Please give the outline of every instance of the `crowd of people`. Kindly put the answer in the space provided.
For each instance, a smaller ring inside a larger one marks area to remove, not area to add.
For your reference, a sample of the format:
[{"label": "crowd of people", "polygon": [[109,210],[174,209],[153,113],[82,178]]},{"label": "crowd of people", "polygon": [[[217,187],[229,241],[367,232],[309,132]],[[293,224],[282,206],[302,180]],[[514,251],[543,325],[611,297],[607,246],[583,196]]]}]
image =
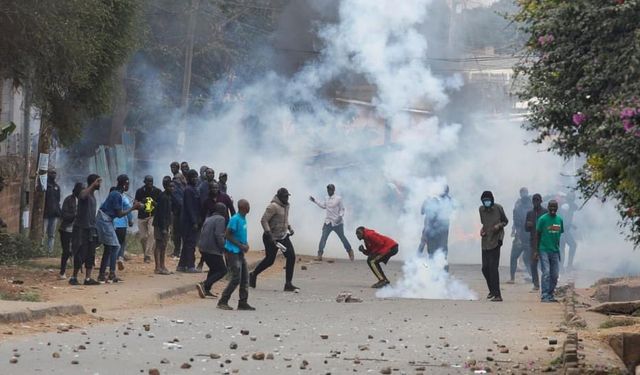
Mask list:
[{"label": "crowd of people", "polygon": [[[73,258],[73,272],[68,284],[80,285],[79,273],[83,271],[84,285],[122,282],[116,273],[124,269],[128,228],[134,225],[133,218],[136,210],[139,237],[145,263],[154,263],[154,272],[159,275],[173,274],[165,265],[166,251],[169,241],[173,241],[173,258],[179,262],[174,272],[200,273],[205,262],[208,268],[206,279],[196,285],[200,298],[217,297],[212,292],[213,285],[229,273],[231,279],[219,299],[218,307],[227,310],[232,309],[228,304],[231,294],[239,287],[239,310],[254,310],[248,303],[248,287],[255,288],[260,274],[274,264],[279,250],[285,257],[285,275],[284,292],[296,292],[300,289],[293,284],[296,256],[291,238],[295,233],[289,222],[289,191],[283,187],[278,190],[261,217],[262,236],[266,256],[249,272],[245,255],[249,251],[246,216],[250,213],[250,203],[244,199],[237,201],[237,212],[232,198],[227,191],[228,174],[220,173],[217,180],[214,169],[202,166],[199,173],[186,162],[170,164],[171,175],[162,177],[162,190],[156,187],[152,175],[145,176],[141,187],[130,197],[128,175],[120,175],[104,201],[98,206],[95,193],[101,189],[103,182],[100,176],[92,174],[87,177],[86,186],[78,182],[60,206],[60,188],[57,184],[55,170],[48,173],[44,215],[47,252],[52,253],[56,226],[60,234],[62,249],[59,278],[65,280],[68,260]],[[566,224],[558,214],[557,200],[549,200],[547,209],[542,207],[542,197],[539,193],[529,197],[527,189],[522,187],[513,211],[512,248],[510,260],[510,283],[514,283],[518,260],[522,257],[536,293],[542,285],[541,298],[543,302],[555,302],[554,291],[561,265],[561,249],[568,243],[570,250],[568,268],[572,267],[575,250],[574,238],[562,239]],[[488,300],[502,302],[498,267],[508,219],[502,206],[496,202],[491,190],[481,194],[480,219],[481,225],[482,271],[489,291]],[[426,220],[417,252],[432,256],[440,250],[447,257],[450,218],[456,206],[446,185],[441,194],[427,199],[420,209]],[[357,248],[367,257],[367,262],[377,281],[371,287],[381,288],[391,283],[380,266],[398,253],[398,242],[371,229],[361,226],[356,229],[356,237],[364,243]],[[333,231],[338,235],[349,258],[354,261],[354,252],[344,233],[344,205],[333,184],[329,184],[324,202],[309,196],[310,201],[326,211],[316,259],[321,261],[328,237]],[[97,248],[102,244],[103,250],[97,279],[92,278]],[[575,210],[574,196],[570,196],[567,204],[570,210]],[[201,253],[200,260],[196,265],[196,249]],[[538,273],[539,264],[542,272],[542,284]]]}]

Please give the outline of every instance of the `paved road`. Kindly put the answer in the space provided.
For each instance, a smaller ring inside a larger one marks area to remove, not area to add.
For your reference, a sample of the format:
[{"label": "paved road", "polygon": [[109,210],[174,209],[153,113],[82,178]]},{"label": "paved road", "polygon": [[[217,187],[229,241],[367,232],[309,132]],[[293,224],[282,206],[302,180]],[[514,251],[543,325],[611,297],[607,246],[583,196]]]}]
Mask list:
[{"label": "paved road", "polygon": [[[561,306],[557,304],[540,304],[525,284],[504,285],[505,302],[469,301],[378,299],[368,287],[374,281],[365,262],[338,261],[334,263],[312,263],[303,271],[297,266],[295,283],[303,289],[297,294],[281,292],[282,278],[260,279],[257,290],[251,290],[250,301],[258,310],[254,312],[222,311],[215,308],[215,300],[200,300],[195,297],[193,303],[148,312],[124,322],[63,333],[42,334],[0,343],[0,374],[146,374],[150,368],[158,368],[161,374],[218,373],[271,374],[305,373],[314,374],[377,373],[389,366],[394,374],[407,373],[450,374],[471,372],[464,364],[470,360],[486,363],[495,372],[504,373],[516,367],[545,367],[560,351],[548,352],[547,336],[562,335],[552,333],[561,318]],[[478,266],[452,266],[453,275],[467,283],[480,295],[485,295],[486,288]],[[363,303],[336,303],[335,298],[340,291],[351,291],[355,297],[363,298]],[[400,264],[390,264],[387,272],[392,280],[400,276]],[[250,357],[255,351],[273,355],[273,359],[255,360]],[[510,353],[500,353],[498,345],[505,345]],[[17,363],[9,364],[14,354],[18,354]],[[190,363],[191,369],[181,369],[182,363]],[[211,359],[210,353],[220,354],[221,358]],[[148,332],[143,329],[143,324],[151,324]],[[229,348],[233,341],[238,349]],[[248,335],[241,334],[241,330],[249,331]]]}]

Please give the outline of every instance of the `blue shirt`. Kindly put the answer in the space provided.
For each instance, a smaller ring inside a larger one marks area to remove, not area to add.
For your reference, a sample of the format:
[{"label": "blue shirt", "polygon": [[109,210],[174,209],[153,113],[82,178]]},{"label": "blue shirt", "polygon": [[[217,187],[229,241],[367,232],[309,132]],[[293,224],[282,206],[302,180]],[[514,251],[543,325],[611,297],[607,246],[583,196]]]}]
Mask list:
[{"label": "blue shirt", "polygon": [[[127,228],[129,225],[133,220],[133,215],[130,211],[130,213],[123,217],[119,218],[115,218],[113,222],[115,228]],[[123,204],[122,211],[125,211],[131,208],[132,206],[131,202],[129,198],[123,194],[122,197]]]},{"label": "blue shirt", "polygon": [[[227,227],[231,232],[234,238],[239,242],[246,245],[248,243],[247,236],[247,225],[246,218],[239,214],[241,213],[237,213],[231,217],[227,226]],[[226,239],[225,244],[225,249],[230,252],[236,254],[240,253],[241,249],[237,246]]]},{"label": "blue shirt", "polygon": [[118,211],[122,211],[123,205],[123,200],[121,192],[115,190],[110,192],[104,203],[100,206],[100,210],[112,218],[116,218]]}]

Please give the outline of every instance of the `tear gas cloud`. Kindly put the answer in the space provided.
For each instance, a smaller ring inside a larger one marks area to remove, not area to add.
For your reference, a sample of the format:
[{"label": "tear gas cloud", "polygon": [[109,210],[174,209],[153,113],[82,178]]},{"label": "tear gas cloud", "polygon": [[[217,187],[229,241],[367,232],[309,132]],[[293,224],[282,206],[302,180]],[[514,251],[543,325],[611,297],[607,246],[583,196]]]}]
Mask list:
[{"label": "tear gas cloud", "polygon": [[[544,195],[564,190],[573,183],[560,172],[572,173],[572,167],[555,156],[524,144],[531,137],[515,121],[484,113],[468,113],[464,124],[443,121],[438,112],[446,107],[451,93],[464,89],[461,76],[434,74],[426,60],[429,49],[423,31],[435,15],[429,12],[430,0],[378,1],[345,0],[326,3],[339,6],[337,21],[318,25],[317,34],[322,46],[319,54],[290,76],[272,72],[256,77],[225,101],[212,103],[210,114],[190,118],[184,153],[156,152],[157,166],[151,171],[158,181],[169,172],[169,162],[188,160],[193,169],[206,165],[229,174],[229,192],[236,201],[244,197],[251,202],[252,211],[248,214],[250,242],[252,249],[262,248],[260,218],[264,209],[280,186],[286,186],[291,193],[290,221],[296,233],[292,240],[298,254],[316,254],[325,213],[307,200],[310,194],[323,200],[326,185],[333,182],[346,204],[345,231],[353,247],[357,249],[355,227],[362,225],[394,238],[400,243],[399,259],[410,259],[405,265],[405,271],[415,270],[423,260],[413,257],[420,241],[423,220],[419,209],[426,198],[440,194],[447,183],[458,206],[451,220],[449,260],[454,263],[480,263],[479,215],[480,193],[491,189],[509,216],[521,185]],[[593,201],[575,215],[582,236],[578,246],[576,266],[608,273],[623,263],[640,270],[637,256],[618,233],[615,213],[610,205]],[[370,106],[337,104],[332,89],[363,80],[376,89]],[[474,298],[470,291],[455,283],[444,295],[424,294],[429,298]],[[175,132],[160,131],[147,135],[146,143],[151,146],[168,143],[178,137]],[[324,256],[344,257],[345,253],[336,236],[330,236]],[[385,122],[390,128],[392,145],[382,146]],[[507,265],[511,242],[506,237],[501,263]],[[438,283],[447,281],[446,275],[433,273],[425,276]],[[400,294],[415,296],[410,281]],[[417,107],[428,107],[429,115],[406,110]],[[443,259],[435,258],[433,271]],[[214,86],[212,90],[222,92],[225,88]]]}]

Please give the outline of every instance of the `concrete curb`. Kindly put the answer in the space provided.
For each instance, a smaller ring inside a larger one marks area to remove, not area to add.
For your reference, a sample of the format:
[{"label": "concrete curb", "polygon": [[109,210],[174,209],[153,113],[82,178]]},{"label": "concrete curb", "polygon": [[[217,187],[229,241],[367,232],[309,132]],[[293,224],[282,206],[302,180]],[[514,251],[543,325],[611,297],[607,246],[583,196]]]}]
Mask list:
[{"label": "concrete curb", "polygon": [[[157,299],[162,300],[178,296],[189,292],[196,291],[196,284],[197,283],[193,282],[188,284],[176,287],[160,292],[156,294]],[[248,270],[254,269],[261,260],[248,264]],[[225,276],[225,280],[227,280],[228,274]]]},{"label": "concrete curb", "polygon": [[[573,329],[567,332],[566,338],[563,344],[562,358],[563,370],[563,374],[580,374],[578,354],[578,333]],[[564,301],[565,305],[564,320],[566,325],[571,328],[580,327],[586,327],[586,321],[577,315],[575,304],[576,300],[575,285],[572,281],[568,286],[565,299]]]},{"label": "concrete curb", "polygon": [[43,318],[47,316],[74,315],[86,314],[84,306],[75,304],[77,305],[66,305],[54,306],[37,309],[26,309],[12,312],[0,313],[0,323],[19,323]]}]

